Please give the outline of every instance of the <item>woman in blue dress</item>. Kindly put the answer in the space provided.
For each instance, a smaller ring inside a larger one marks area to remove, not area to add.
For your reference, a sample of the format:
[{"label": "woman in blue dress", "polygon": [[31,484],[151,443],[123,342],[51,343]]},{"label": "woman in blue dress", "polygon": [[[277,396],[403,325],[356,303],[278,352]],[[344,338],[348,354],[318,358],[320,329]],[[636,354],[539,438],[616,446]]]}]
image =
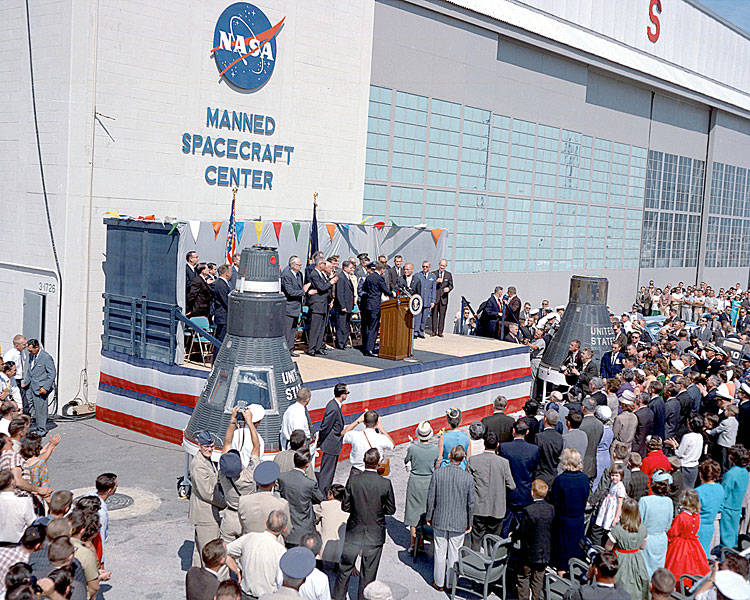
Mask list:
[{"label": "woman in blue dress", "polygon": [[[439,438],[438,445],[438,455],[441,459],[439,467],[443,467],[449,465],[449,458],[450,450],[455,446],[462,445],[468,457],[468,449],[470,442],[469,436],[464,432],[458,430],[462,417],[462,413],[460,409],[456,408],[450,408],[446,413],[449,430],[442,433]],[[466,459],[461,463],[460,467],[465,470],[466,466]]]},{"label": "woman in blue dress", "polygon": [[722,486],[724,490],[724,501],[721,508],[720,531],[720,541],[722,546],[736,548],[738,541],[738,532],[744,498],[748,485],[749,478],[747,467],[750,454],[744,446],[739,444],[731,447],[728,453],[728,459],[731,466],[722,479]]},{"label": "woman in blue dress", "polygon": [[585,522],[584,514],[589,493],[589,483],[588,476],[582,472],[583,464],[580,452],[571,448],[565,448],[561,454],[560,459],[560,466],[564,471],[554,479],[548,499],[555,509],[555,514],[552,526],[552,564],[560,574],[569,570],[569,559],[574,558],[583,558],[583,552],[579,543],[584,536]]},{"label": "woman in blue dress", "polygon": [[694,490],[698,493],[701,504],[700,513],[700,527],[698,533],[699,540],[707,556],[710,556],[711,544],[715,529],[715,519],[724,502],[724,489],[718,481],[721,475],[721,469],[718,463],[712,459],[705,459],[699,466],[699,475],[702,483]]},{"label": "woman in blue dress", "polygon": [[668,544],[667,532],[671,526],[673,518],[674,508],[670,493],[673,480],[671,475],[660,468],[653,473],[651,486],[652,495],[644,496],[637,502],[643,523],[646,527],[648,535],[643,553],[644,561],[650,578],[656,569],[664,567]]}]

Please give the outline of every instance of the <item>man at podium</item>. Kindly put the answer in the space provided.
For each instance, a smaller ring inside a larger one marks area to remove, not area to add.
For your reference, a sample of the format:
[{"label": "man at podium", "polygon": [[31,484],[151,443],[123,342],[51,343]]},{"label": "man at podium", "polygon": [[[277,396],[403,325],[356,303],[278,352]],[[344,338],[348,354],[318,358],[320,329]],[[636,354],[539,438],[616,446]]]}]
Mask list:
[{"label": "man at podium", "polygon": [[364,356],[375,356],[374,351],[375,343],[378,335],[380,316],[381,295],[385,297],[391,297],[396,294],[390,290],[385,281],[383,274],[388,266],[380,261],[374,264],[374,272],[368,274],[363,284],[362,301],[362,352]]}]

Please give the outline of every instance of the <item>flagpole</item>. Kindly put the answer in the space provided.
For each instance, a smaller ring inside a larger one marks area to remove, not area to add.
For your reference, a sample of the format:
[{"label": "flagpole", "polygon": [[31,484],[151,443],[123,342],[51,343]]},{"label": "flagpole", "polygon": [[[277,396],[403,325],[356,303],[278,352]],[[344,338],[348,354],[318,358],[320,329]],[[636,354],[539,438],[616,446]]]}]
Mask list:
[{"label": "flagpole", "polygon": [[308,238],[307,259],[309,264],[311,257],[312,228],[314,224],[318,224],[315,218],[316,214],[316,211],[318,204],[317,202],[318,192],[314,192],[313,197],[313,202],[314,206],[313,211],[313,218],[311,221],[311,230],[309,233]]}]

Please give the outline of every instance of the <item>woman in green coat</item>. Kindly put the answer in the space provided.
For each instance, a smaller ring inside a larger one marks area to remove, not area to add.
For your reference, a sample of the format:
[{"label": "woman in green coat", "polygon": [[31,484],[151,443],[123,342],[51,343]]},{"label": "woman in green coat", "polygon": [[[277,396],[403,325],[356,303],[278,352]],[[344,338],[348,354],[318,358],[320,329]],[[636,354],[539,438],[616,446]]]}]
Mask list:
[{"label": "woman in green coat", "polygon": [[413,441],[408,448],[404,461],[406,465],[410,465],[411,471],[407,485],[404,524],[410,528],[411,542],[409,551],[412,551],[416,535],[416,527],[419,523],[421,516],[426,512],[427,504],[427,495],[432,474],[438,458],[438,446],[432,441],[433,431],[429,421],[424,421],[416,428],[417,440]]}]

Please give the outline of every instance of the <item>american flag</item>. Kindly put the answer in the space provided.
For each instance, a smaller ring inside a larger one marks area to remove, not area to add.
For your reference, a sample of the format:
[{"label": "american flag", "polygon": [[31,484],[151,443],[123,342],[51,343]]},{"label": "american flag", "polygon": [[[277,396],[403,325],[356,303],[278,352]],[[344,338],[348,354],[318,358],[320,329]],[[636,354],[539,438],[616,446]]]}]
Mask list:
[{"label": "american flag", "polygon": [[233,196],[230,217],[228,227],[228,233],[225,257],[227,264],[232,265],[233,263],[233,257],[236,251],[237,237],[236,229],[235,210],[236,188],[233,192]]}]

